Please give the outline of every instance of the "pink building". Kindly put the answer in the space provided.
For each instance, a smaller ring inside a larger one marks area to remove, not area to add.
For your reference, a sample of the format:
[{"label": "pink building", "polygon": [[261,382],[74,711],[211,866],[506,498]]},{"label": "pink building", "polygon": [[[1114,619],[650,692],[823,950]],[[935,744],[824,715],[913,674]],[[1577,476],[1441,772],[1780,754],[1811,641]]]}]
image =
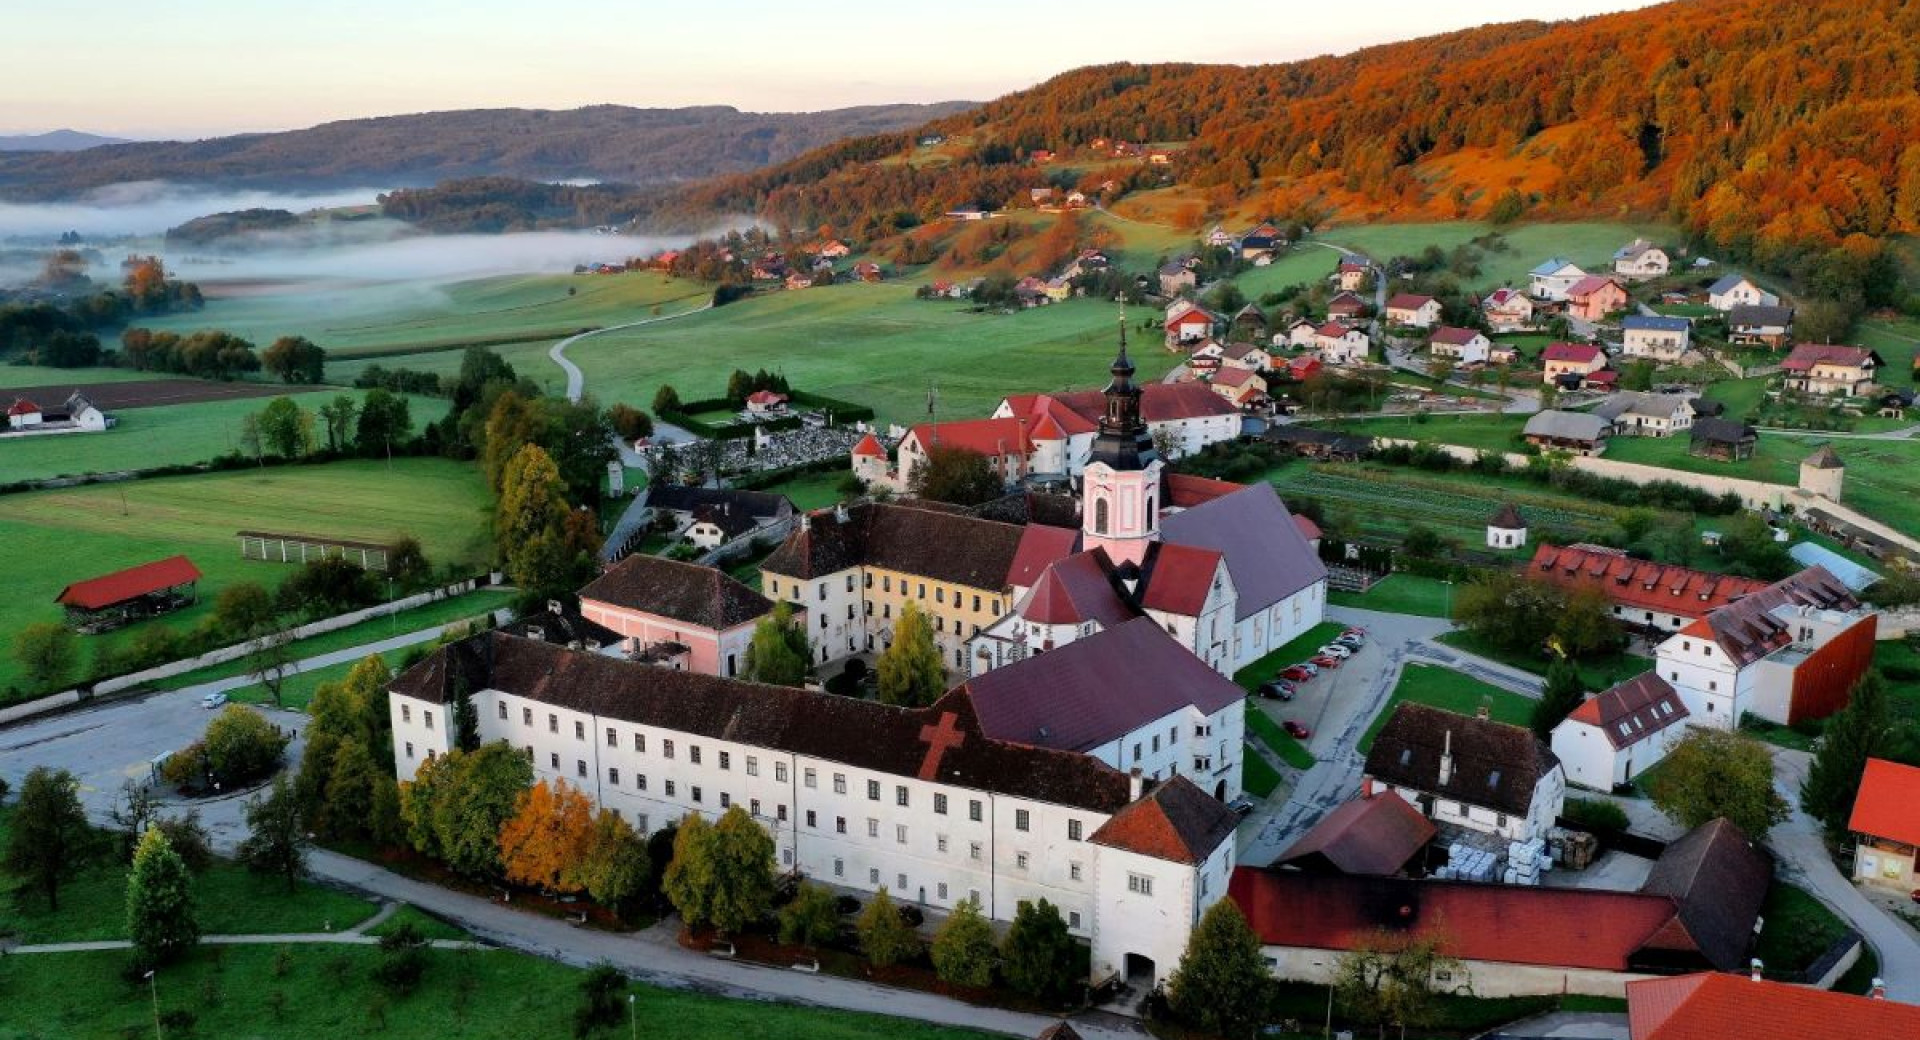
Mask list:
[{"label": "pink building", "polygon": [[728,677],[743,674],[754,625],[773,610],[773,603],[753,589],[714,568],[636,553],[622,560],[579,592],[581,616],[618,634],[628,657],[679,670]]}]

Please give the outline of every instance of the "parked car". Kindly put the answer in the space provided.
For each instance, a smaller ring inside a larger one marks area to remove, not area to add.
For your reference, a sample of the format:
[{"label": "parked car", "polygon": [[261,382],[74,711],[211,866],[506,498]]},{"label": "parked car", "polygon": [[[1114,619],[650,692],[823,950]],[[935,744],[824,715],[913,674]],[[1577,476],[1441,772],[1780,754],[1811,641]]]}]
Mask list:
[{"label": "parked car", "polygon": [[1312,734],[1309,728],[1296,720],[1289,719],[1282,722],[1282,729],[1289,735],[1299,740],[1305,740],[1310,738]]},{"label": "parked car", "polygon": [[1312,658],[1310,663],[1320,668],[1327,669],[1331,669],[1338,668],[1342,662],[1342,659],[1326,655],[1322,655]]},{"label": "parked car", "polygon": [[1356,653],[1365,646],[1365,641],[1363,637],[1347,637],[1343,636],[1333,641],[1333,645],[1345,647]]},{"label": "parked car", "polygon": [[1277,679],[1296,683],[1305,681],[1310,679],[1317,673],[1317,669],[1312,669],[1302,665],[1294,665],[1280,671],[1277,675]]},{"label": "parked car", "polygon": [[1344,659],[1352,656],[1354,651],[1350,647],[1335,643],[1331,643],[1318,648],[1317,653],[1323,655]]},{"label": "parked car", "polygon": [[227,694],[220,692],[213,692],[203,696],[200,701],[201,707],[208,710],[219,708],[228,702]]},{"label": "parked car", "polygon": [[1255,807],[1255,802],[1247,796],[1241,796],[1227,802],[1227,808],[1231,811],[1240,816],[1248,815]]},{"label": "parked car", "polygon": [[1346,629],[1342,632],[1342,636],[1359,636],[1363,638],[1367,635],[1365,628],[1354,626]]},{"label": "parked car", "polygon": [[1319,667],[1310,661],[1304,661],[1294,666],[1306,670],[1310,678],[1317,675],[1319,671]]},{"label": "parked car", "polygon": [[1258,693],[1263,697],[1285,701],[1289,701],[1294,698],[1297,688],[1289,681],[1277,679],[1263,684],[1259,687]]}]

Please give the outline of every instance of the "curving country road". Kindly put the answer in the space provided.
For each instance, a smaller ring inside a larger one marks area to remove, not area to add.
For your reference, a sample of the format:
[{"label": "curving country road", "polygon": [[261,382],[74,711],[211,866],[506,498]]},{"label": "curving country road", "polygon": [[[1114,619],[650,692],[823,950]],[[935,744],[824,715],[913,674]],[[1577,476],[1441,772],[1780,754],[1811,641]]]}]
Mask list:
[{"label": "curving country road", "polygon": [[711,309],[713,305],[710,301],[697,308],[672,314],[655,316],[635,321],[579,333],[557,342],[549,351],[549,358],[566,372],[567,380],[566,398],[570,401],[578,401],[584,393],[584,374],[565,354],[566,349],[577,342],[595,336],[676,319]]}]

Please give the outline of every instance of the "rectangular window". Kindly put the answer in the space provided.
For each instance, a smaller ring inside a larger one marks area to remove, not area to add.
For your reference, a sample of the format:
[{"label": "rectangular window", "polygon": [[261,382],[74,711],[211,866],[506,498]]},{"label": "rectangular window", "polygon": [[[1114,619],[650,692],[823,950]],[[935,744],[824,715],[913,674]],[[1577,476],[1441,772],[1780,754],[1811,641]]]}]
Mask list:
[{"label": "rectangular window", "polygon": [[902,807],[907,807],[909,804],[909,795],[908,788],[903,785],[896,785],[896,805]]},{"label": "rectangular window", "polygon": [[1077,930],[1081,928],[1081,916],[1079,912],[1074,911],[1070,911],[1068,917],[1068,921],[1070,929]]},{"label": "rectangular window", "polygon": [[891,592],[891,577],[883,574],[882,587],[883,592]]},{"label": "rectangular window", "polygon": [[918,584],[918,590],[917,597],[923,601],[926,597],[926,586],[924,582]]},{"label": "rectangular window", "polygon": [[722,792],[720,795],[720,805],[722,809],[730,808],[732,803],[728,792]]},{"label": "rectangular window", "polygon": [[646,749],[645,735],[636,731],[633,735],[633,750],[638,753],[644,753]]},{"label": "rectangular window", "polygon": [[409,705],[403,703],[402,708],[401,715],[403,723],[411,724],[411,709]]},{"label": "rectangular window", "polygon": [[530,726],[533,724],[532,711],[530,707],[523,707],[522,712],[522,719],[523,725]]},{"label": "rectangular window", "polygon": [[948,898],[948,886],[946,882],[939,882],[936,887],[938,900],[945,902]]},{"label": "rectangular window", "polygon": [[981,860],[983,855],[983,850],[982,843],[976,841],[970,843],[969,853],[972,860],[977,861]]},{"label": "rectangular window", "polygon": [[937,587],[935,589],[935,599],[936,603],[944,604],[945,600],[944,589]]},{"label": "rectangular window", "polygon": [[617,767],[609,767],[608,772],[608,782],[610,786],[618,786],[620,781],[619,771]]},{"label": "rectangular window", "polygon": [[433,730],[434,726],[433,715],[432,711],[428,710],[423,712],[424,725],[426,729]]},{"label": "rectangular window", "polygon": [[850,592],[855,590],[855,576],[852,574],[848,574],[846,578],[846,591]]},{"label": "rectangular window", "polygon": [[847,833],[846,817],[836,817],[835,827],[836,833],[843,834]]},{"label": "rectangular window", "polygon": [[1082,880],[1082,864],[1076,861],[1070,863],[1070,868],[1069,872],[1071,880],[1076,881]]},{"label": "rectangular window", "polygon": [[583,759],[576,760],[576,770],[577,776],[583,778],[587,776],[587,762]]},{"label": "rectangular window", "polygon": [[807,827],[812,828],[817,827],[817,818],[815,810],[807,810],[805,820]]},{"label": "rectangular window", "polygon": [[759,776],[757,757],[750,755],[745,758],[745,771],[748,776]]},{"label": "rectangular window", "polygon": [[817,786],[817,773],[815,769],[811,768],[806,768],[803,773],[803,786],[809,789],[815,789]]},{"label": "rectangular window", "polygon": [[645,774],[636,774],[636,788],[641,791],[646,791],[648,786]]},{"label": "rectangular window", "polygon": [[840,877],[844,876],[844,859],[836,858],[833,864],[833,876]]},{"label": "rectangular window", "polygon": [[908,889],[909,885],[907,874],[901,873],[896,875],[898,890],[904,892]]},{"label": "rectangular window", "polygon": [[1028,869],[1029,863],[1029,854],[1025,852],[1016,852],[1016,868],[1023,871]]},{"label": "rectangular window", "polygon": [[721,770],[730,770],[730,752],[722,750],[718,754],[718,765]]},{"label": "rectangular window", "polygon": [[793,865],[793,849],[782,849],[782,859],[783,865],[790,867]]},{"label": "rectangular window", "polygon": [[702,760],[701,755],[701,748],[697,745],[689,745],[689,759],[692,764],[700,764]]},{"label": "rectangular window", "polygon": [[618,736],[616,728],[608,727],[605,732],[606,740],[606,745],[611,748],[618,748]]},{"label": "rectangular window", "polygon": [[700,786],[695,785],[690,787],[691,800],[697,804],[703,802],[703,792]]},{"label": "rectangular window", "polygon": [[879,868],[869,868],[869,883],[876,886],[880,883]]},{"label": "rectangular window", "polygon": [[559,731],[557,714],[549,713],[549,732],[557,734]]},{"label": "rectangular window", "polygon": [[675,758],[674,749],[674,740],[665,738],[662,742],[662,751],[664,758],[671,759]]},{"label": "rectangular window", "polygon": [[1128,881],[1129,892],[1148,896],[1152,896],[1152,878],[1136,874],[1129,874]]},{"label": "rectangular window", "polygon": [[585,726],[583,721],[576,720],[574,727],[576,740],[585,740]]},{"label": "rectangular window", "polygon": [[903,824],[896,824],[896,844],[907,844],[907,827]]},{"label": "rectangular window", "polygon": [[1030,814],[1029,810],[1023,809],[1016,809],[1015,814],[1015,831],[1026,832],[1030,830]]},{"label": "rectangular window", "polygon": [[749,810],[750,815],[757,817],[761,815],[761,808],[759,799],[750,799]]},{"label": "rectangular window", "polygon": [[845,774],[835,773],[833,779],[833,790],[835,794],[843,795],[847,793],[847,786]]},{"label": "rectangular window", "polygon": [[784,783],[788,781],[788,768],[786,762],[775,762],[775,778],[776,782]]},{"label": "rectangular window", "polygon": [[405,756],[410,759],[414,757],[414,746],[412,742],[405,742]]},{"label": "rectangular window", "polygon": [[776,819],[781,822],[785,822],[788,818],[788,813],[787,806],[783,803],[776,805]]},{"label": "rectangular window", "polygon": [[934,812],[939,815],[946,815],[948,810],[948,803],[947,796],[943,793],[935,793],[933,797],[933,802]]},{"label": "rectangular window", "polygon": [[503,721],[508,719],[508,713],[506,701],[497,702],[498,716]]},{"label": "rectangular window", "polygon": [[665,793],[669,798],[676,797],[676,781],[668,779],[665,783]]},{"label": "rectangular window", "polygon": [[982,802],[976,798],[969,801],[969,819],[974,822],[979,822],[983,819]]},{"label": "rectangular window", "polygon": [[1068,822],[1067,835],[1069,840],[1077,842],[1082,840],[1082,821],[1075,819],[1070,819]]},{"label": "rectangular window", "polygon": [[972,610],[978,613],[981,609],[981,596],[975,593],[972,597]]},{"label": "rectangular window", "polygon": [[946,853],[949,848],[949,840],[947,835],[938,835],[936,839],[937,851],[941,853]]},{"label": "rectangular window", "polygon": [[879,801],[881,796],[880,789],[880,783],[876,780],[867,780],[867,796],[870,801]]},{"label": "rectangular window", "polygon": [[870,838],[878,838],[879,829],[879,821],[874,818],[867,818],[867,833]]},{"label": "rectangular window", "polygon": [[550,752],[550,767],[557,770],[559,767],[559,761],[557,752]]}]

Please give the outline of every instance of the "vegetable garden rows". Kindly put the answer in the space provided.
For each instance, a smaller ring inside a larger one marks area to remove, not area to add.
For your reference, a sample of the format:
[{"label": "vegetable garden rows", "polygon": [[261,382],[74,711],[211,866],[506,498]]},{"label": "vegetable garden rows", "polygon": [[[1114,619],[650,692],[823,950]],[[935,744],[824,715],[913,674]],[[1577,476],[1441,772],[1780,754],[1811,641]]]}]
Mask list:
[{"label": "vegetable garden rows", "polygon": [[1503,501],[1517,504],[1533,529],[1592,537],[1612,530],[1621,511],[1612,506],[1583,504],[1575,500],[1537,495],[1489,484],[1483,493],[1459,483],[1417,479],[1404,472],[1382,472],[1324,463],[1304,472],[1289,472],[1274,480],[1281,493],[1318,500],[1329,512],[1346,511],[1352,513],[1364,529],[1398,533],[1415,524],[1478,539],[1488,519]]}]

